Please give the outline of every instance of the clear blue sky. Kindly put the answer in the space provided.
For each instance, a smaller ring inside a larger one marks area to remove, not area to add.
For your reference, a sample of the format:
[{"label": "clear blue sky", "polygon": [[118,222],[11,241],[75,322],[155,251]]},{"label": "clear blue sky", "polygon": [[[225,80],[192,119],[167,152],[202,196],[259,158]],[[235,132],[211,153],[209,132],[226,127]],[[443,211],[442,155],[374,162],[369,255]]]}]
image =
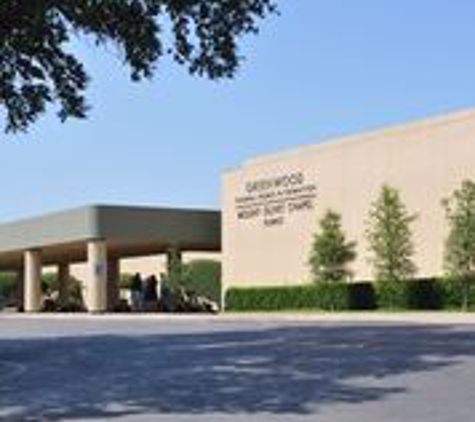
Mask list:
[{"label": "clear blue sky", "polygon": [[88,121],[60,124],[51,113],[26,135],[4,136],[0,143],[1,164],[0,220],[7,220],[92,203],[112,203],[196,207],[220,207],[220,176],[223,170],[237,166],[247,158],[304,144],[320,142],[331,137],[475,106],[475,2],[471,0],[312,0],[300,1],[280,0],[281,16],[263,21],[260,36],[246,38],[242,46],[247,58],[237,78],[231,81],[216,83],[189,77],[184,70],[164,60],[154,82],[132,85],[113,50],[95,50],[91,45],[83,44],[79,48],[93,79],[89,93],[92,110]]}]

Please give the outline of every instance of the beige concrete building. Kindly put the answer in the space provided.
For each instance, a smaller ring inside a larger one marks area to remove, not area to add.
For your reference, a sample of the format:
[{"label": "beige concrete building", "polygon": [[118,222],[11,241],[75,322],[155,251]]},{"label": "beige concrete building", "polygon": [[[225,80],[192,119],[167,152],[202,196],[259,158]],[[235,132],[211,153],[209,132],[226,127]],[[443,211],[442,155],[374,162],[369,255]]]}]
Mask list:
[{"label": "beige concrete building", "polygon": [[[41,276],[44,268],[57,267],[59,278],[59,302],[67,293],[72,267],[78,265],[82,266],[82,279],[85,283],[83,294],[87,310],[91,312],[103,312],[114,309],[118,302],[120,272],[124,271],[123,262],[139,257],[155,257],[148,268],[141,267],[151,274],[153,262],[159,264],[166,260],[171,248],[186,252],[197,252],[218,253],[221,248],[220,215],[219,211],[113,206],[89,206],[0,225],[0,271],[17,273],[19,290],[23,292],[23,307],[26,312],[36,312],[41,310],[43,303]],[[163,257],[158,261],[157,254]],[[137,272],[140,267],[135,265]]]},{"label": "beige concrete building", "polygon": [[475,179],[475,109],[423,121],[349,137],[250,160],[237,169],[225,173],[223,179],[222,229],[223,233],[223,277],[225,286],[277,285],[309,282],[310,276],[308,261],[312,238],[322,213],[329,208],[342,214],[344,228],[349,239],[357,241],[358,258],[353,266],[355,279],[363,280],[372,278],[365,233],[369,209],[384,183],[398,188],[409,210],[420,215],[413,226],[419,276],[430,276],[442,273],[443,243],[447,231],[442,201],[466,178]]},{"label": "beige concrete building", "polygon": [[60,298],[67,292],[66,282],[70,273],[85,281],[84,297],[89,311],[100,312],[113,309],[118,297],[118,279],[120,272],[140,272],[145,275],[161,273],[166,266],[166,254],[170,247],[178,247],[182,252],[218,254],[222,250],[223,278],[223,293],[229,286],[252,286],[297,284],[311,281],[308,263],[312,240],[318,221],[327,209],[340,212],[348,239],[357,241],[358,256],[352,268],[356,280],[366,280],[372,277],[367,243],[365,237],[369,210],[384,184],[398,188],[409,210],[419,216],[413,227],[419,277],[436,275],[442,272],[443,245],[447,230],[442,202],[465,179],[475,179],[475,110],[468,110],[437,118],[349,137],[250,160],[237,169],[224,173],[222,211],[188,210],[133,207],[92,206],[0,225],[0,271],[16,271],[23,291],[23,304],[26,311],[34,312],[41,308],[41,289],[40,276],[44,268],[57,267],[60,280]]}]

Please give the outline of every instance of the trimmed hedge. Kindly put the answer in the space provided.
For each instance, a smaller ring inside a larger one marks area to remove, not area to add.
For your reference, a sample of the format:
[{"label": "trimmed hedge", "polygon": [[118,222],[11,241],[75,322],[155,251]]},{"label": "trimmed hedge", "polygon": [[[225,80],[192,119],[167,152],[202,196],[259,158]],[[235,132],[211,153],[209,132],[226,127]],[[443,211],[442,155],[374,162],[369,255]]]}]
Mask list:
[{"label": "trimmed hedge", "polygon": [[444,305],[442,283],[436,280],[412,280],[401,282],[381,282],[375,283],[375,288],[378,306],[383,309],[406,310],[431,310],[442,309]]},{"label": "trimmed hedge", "polygon": [[316,289],[312,286],[297,286],[293,287],[265,287],[247,288],[243,289],[239,288],[233,288],[226,291],[225,306],[226,310],[237,311],[268,311],[283,310],[306,309],[313,309],[317,300],[316,294]]},{"label": "trimmed hedge", "polygon": [[[460,310],[462,306],[462,285],[459,281],[444,279],[421,279],[399,282],[384,282],[372,283],[368,282],[352,283],[317,283],[310,285],[271,287],[239,288],[229,288],[226,293],[226,310],[232,311],[331,310],[369,310],[373,309],[396,310]],[[470,288],[470,309],[475,310],[475,283],[471,283]]]},{"label": "trimmed hedge", "polygon": [[[462,308],[463,298],[463,286],[460,281],[453,279],[420,279],[418,280],[411,280],[397,283],[381,282],[375,284],[378,307],[383,309],[406,310],[438,310],[442,309],[453,310],[458,310]],[[469,290],[469,298],[470,308],[475,309],[475,284],[471,282]]]},{"label": "trimmed hedge", "polygon": [[273,287],[241,288],[232,288],[226,291],[226,310],[233,311],[266,311],[289,310],[336,310],[359,309],[374,309],[376,305],[374,291],[370,283],[345,284],[346,283],[318,283],[311,285]]},{"label": "trimmed hedge", "polygon": [[[441,280],[437,280],[438,287],[442,300],[442,306],[444,309],[455,310],[459,310],[462,308],[463,298],[463,290],[464,290],[462,282],[460,280],[450,279],[443,279]],[[472,280],[469,285],[469,310],[475,310],[475,281]]]},{"label": "trimmed hedge", "polygon": [[345,284],[349,290],[350,294],[350,298],[349,309],[354,310],[372,310],[377,308],[377,299],[375,290],[373,284],[369,282],[358,282],[360,283]]}]

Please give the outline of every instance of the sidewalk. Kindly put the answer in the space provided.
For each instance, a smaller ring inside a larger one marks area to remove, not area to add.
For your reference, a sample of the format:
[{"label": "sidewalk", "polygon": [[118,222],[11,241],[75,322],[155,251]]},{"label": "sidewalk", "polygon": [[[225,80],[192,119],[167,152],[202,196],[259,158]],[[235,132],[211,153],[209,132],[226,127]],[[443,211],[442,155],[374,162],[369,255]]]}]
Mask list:
[{"label": "sidewalk", "polygon": [[157,314],[147,313],[141,314],[113,313],[99,314],[73,313],[43,313],[35,314],[13,313],[0,313],[0,319],[29,320],[56,320],[60,319],[75,320],[106,320],[120,321],[141,320],[172,321],[219,322],[225,323],[246,322],[255,322],[318,323],[396,323],[421,324],[475,324],[475,313],[451,312],[345,312],[323,313],[260,313],[225,313],[216,315],[202,314]]}]

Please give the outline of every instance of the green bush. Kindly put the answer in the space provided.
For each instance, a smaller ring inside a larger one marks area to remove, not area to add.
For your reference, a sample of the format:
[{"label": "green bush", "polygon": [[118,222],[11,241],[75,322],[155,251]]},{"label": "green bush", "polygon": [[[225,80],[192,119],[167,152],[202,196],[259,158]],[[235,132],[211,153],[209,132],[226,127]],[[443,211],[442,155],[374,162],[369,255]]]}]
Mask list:
[{"label": "green bush", "polygon": [[50,292],[57,291],[59,287],[58,273],[54,272],[47,272],[43,274],[42,275],[42,286],[43,292]]},{"label": "green bush", "polygon": [[194,291],[200,295],[204,296],[220,305],[221,301],[221,262],[209,259],[197,259],[185,264],[185,271],[184,280],[185,288]]},{"label": "green bush", "polygon": [[406,282],[392,281],[380,281],[375,283],[376,300],[377,302],[378,308],[396,310],[408,309],[409,297],[409,290]]},{"label": "green bush", "polygon": [[309,285],[273,287],[239,288],[232,288],[226,291],[226,310],[233,311],[268,311],[291,310],[340,310],[363,309],[374,309],[376,305],[374,292],[371,283],[361,283],[349,284],[334,282],[322,282]]},{"label": "green bush", "polygon": [[417,279],[419,280],[393,281],[382,281],[375,283],[375,287],[378,307],[382,309],[403,310],[435,310],[444,308],[444,297],[443,290],[440,283],[437,279]]},{"label": "green bush", "polygon": [[[461,310],[463,307],[463,285],[461,281],[455,278],[443,278],[436,281],[437,288],[441,297],[442,307],[449,310]],[[469,286],[469,310],[475,310],[475,281],[472,281]]]},{"label": "green bush", "polygon": [[17,289],[16,282],[17,278],[15,273],[4,272],[0,272],[0,302],[3,302],[12,298],[16,293],[16,287]]},{"label": "green bush", "polygon": [[349,285],[342,282],[321,282],[313,284],[313,288],[315,289],[314,295],[315,299],[315,308],[321,310],[345,310],[350,309],[350,292]]},{"label": "green bush", "polygon": [[420,280],[414,280],[409,283],[410,288],[408,309],[434,310],[443,309],[444,305],[442,291],[436,279],[422,279]]},{"label": "green bush", "polygon": [[278,287],[233,288],[226,291],[226,296],[225,300],[226,306],[226,310],[231,311],[272,311],[283,310],[312,309],[316,309],[316,290],[314,286],[310,285],[306,286]]},{"label": "green bush", "polygon": [[347,284],[347,288],[349,289],[349,308],[353,310],[372,310],[377,308],[376,292],[375,291],[374,284],[369,282],[360,282],[356,283]]},{"label": "green bush", "polygon": [[[226,293],[226,310],[233,311],[328,310],[370,310],[374,309],[393,310],[461,310],[463,303],[463,290],[461,282],[453,279],[421,279],[397,282],[323,283],[308,285],[273,287],[239,288],[231,288]],[[470,284],[470,309],[475,311],[475,281]]]},{"label": "green bush", "polygon": [[129,290],[130,289],[132,280],[134,276],[134,274],[128,273],[121,273],[120,276],[119,281],[119,285],[120,289],[125,289]]}]

